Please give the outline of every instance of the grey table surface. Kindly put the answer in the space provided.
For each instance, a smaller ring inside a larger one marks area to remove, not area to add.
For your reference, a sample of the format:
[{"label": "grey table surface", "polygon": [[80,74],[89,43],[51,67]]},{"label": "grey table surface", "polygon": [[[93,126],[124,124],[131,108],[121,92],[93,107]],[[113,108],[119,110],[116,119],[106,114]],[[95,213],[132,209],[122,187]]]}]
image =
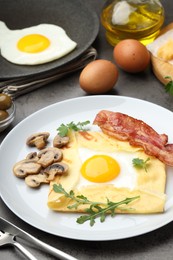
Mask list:
[{"label": "grey table surface", "polygon": [[[84,260],[92,259],[99,260],[106,259],[133,260],[142,259],[146,260],[150,259],[155,260],[168,259],[173,259],[173,222],[172,222],[161,228],[146,234],[131,238],[120,240],[96,242],[67,239],[49,234],[39,230],[36,228],[31,226],[15,215],[4,203],[0,198],[0,215],[41,240],[72,255],[79,259]],[[16,100],[16,117],[12,125],[4,132],[0,134],[0,140],[1,142],[11,129],[26,117],[38,110],[57,102],[68,99],[87,95],[79,86],[79,77],[80,71],[78,71],[69,76],[29,93],[19,97]],[[173,111],[173,97],[168,95],[165,91],[163,86],[155,77],[150,68],[146,72],[138,75],[131,75],[120,71],[120,76],[115,88],[108,94],[115,95],[119,95],[138,98],[144,100],[146,100],[159,105]],[[105,32],[101,25],[100,27],[99,34],[93,45],[98,50],[98,58],[113,60],[112,53],[113,47],[108,44],[105,38]],[[0,249],[0,260],[9,259],[24,259],[24,257],[14,249],[9,247],[7,248]],[[172,20],[173,1],[169,0],[161,0],[165,9],[165,25],[171,22]],[[85,3],[99,15],[105,1],[101,1],[85,0]],[[39,259],[55,259],[54,257],[39,250],[33,246],[27,248]]]}]

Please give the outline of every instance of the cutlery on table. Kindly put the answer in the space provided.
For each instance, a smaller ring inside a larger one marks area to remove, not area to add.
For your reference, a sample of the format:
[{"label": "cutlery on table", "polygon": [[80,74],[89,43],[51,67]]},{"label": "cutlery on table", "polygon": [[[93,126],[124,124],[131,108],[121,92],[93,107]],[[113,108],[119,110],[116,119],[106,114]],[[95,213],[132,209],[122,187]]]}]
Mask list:
[{"label": "cutlery on table", "polygon": [[15,240],[15,236],[7,232],[5,232],[1,230],[0,231],[0,247],[3,246],[13,245],[14,246],[18,248],[28,259],[33,260],[37,260],[37,258],[36,258],[22,245],[16,241]]},{"label": "cutlery on table", "polygon": [[[13,234],[11,233],[15,234],[16,238],[18,237],[26,240],[32,242],[41,249],[50,254],[55,256],[59,259],[64,260],[76,260],[78,259],[58,249],[47,244],[36,238],[30,234],[23,230],[19,228],[10,222],[0,217],[0,229],[7,232]],[[31,258],[32,260],[37,259],[35,258]]]}]

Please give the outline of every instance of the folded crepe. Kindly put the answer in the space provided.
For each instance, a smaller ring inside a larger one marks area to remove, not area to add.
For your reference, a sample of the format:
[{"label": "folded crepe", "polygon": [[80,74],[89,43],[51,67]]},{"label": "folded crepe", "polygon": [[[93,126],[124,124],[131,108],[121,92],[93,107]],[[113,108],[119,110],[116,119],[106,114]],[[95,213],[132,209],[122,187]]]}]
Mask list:
[{"label": "folded crepe", "polygon": [[102,151],[102,153],[111,152],[109,153],[118,152],[124,152],[133,153],[136,158],[141,158],[146,160],[149,156],[145,154],[142,148],[134,147],[130,146],[128,142],[119,141],[114,138],[108,136],[101,132],[81,132],[77,132],[70,135],[70,143],[67,147],[63,148],[63,161],[69,165],[69,173],[65,176],[58,176],[55,180],[50,183],[50,188],[48,198],[48,207],[53,210],[63,212],[85,212],[89,205],[81,205],[77,208],[69,209],[68,207],[74,204],[73,200],[68,198],[63,194],[55,192],[53,188],[53,184],[61,184],[64,189],[68,192],[72,189],[77,197],[79,195],[84,195],[88,200],[106,203],[108,199],[113,202],[118,202],[128,198],[139,196],[139,198],[134,200],[129,205],[123,205],[121,209],[117,209],[116,212],[121,213],[130,213],[135,214],[140,213],[142,214],[163,212],[166,198],[165,191],[166,178],[165,165],[160,161],[154,157],[150,156],[149,166],[147,171],[144,169],[140,169],[134,168],[136,175],[136,182],[134,188],[121,187],[117,187],[113,184],[101,183],[97,185],[93,183],[90,185],[80,186],[80,180],[81,176],[80,169],[82,164],[78,149],[83,148],[94,150],[95,152]]}]

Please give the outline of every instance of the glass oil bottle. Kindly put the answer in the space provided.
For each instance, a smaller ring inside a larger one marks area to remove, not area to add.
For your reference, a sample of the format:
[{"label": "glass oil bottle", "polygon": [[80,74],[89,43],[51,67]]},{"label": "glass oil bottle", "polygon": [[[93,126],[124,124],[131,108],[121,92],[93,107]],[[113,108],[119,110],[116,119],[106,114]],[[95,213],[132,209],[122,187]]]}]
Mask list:
[{"label": "glass oil bottle", "polygon": [[114,1],[109,0],[104,7],[101,14],[101,21],[106,30],[106,37],[109,43],[114,46],[120,41],[124,39],[137,39],[145,45],[149,44],[151,42],[156,38],[160,31],[160,29],[164,22],[164,8],[159,0],[112,0]]}]

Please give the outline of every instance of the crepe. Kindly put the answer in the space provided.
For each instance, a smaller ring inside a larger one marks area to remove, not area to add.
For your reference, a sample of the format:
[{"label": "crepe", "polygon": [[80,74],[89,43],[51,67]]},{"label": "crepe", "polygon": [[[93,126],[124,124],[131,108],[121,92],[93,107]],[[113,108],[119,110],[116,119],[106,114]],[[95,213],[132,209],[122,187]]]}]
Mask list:
[{"label": "crepe", "polygon": [[123,213],[142,214],[163,212],[166,197],[165,192],[166,177],[165,166],[161,161],[151,156],[148,170],[134,168],[137,176],[136,182],[133,189],[124,187],[116,187],[114,184],[108,183],[93,184],[84,186],[80,186],[80,170],[82,162],[79,156],[78,150],[82,147],[96,151],[96,152],[101,151],[104,153],[108,152],[112,153],[116,152],[117,153],[125,152],[130,154],[133,153],[138,158],[146,160],[148,157],[141,148],[130,146],[128,142],[119,141],[114,138],[108,136],[101,132],[85,132],[85,134],[78,132],[72,134],[70,144],[71,145],[63,149],[63,159],[69,166],[69,172],[67,176],[57,177],[50,185],[50,189],[48,197],[48,207],[53,210],[64,212],[85,212],[89,205],[81,205],[74,210],[67,208],[75,202],[70,199],[66,198],[63,194],[57,193],[53,190],[53,184],[60,183],[67,192],[73,190],[76,196],[81,194],[87,197],[91,201],[106,202],[108,198],[111,202],[116,202],[136,196],[140,198],[135,200],[128,205],[123,205],[123,209],[117,209],[117,213]]}]

